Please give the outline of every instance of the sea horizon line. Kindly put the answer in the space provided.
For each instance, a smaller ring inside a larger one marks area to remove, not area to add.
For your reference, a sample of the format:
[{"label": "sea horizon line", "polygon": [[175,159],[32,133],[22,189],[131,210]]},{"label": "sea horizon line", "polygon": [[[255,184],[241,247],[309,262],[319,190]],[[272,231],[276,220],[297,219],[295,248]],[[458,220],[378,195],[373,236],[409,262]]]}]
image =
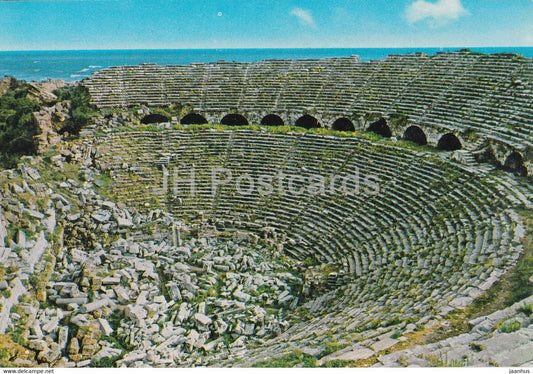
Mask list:
[{"label": "sea horizon line", "polygon": [[253,48],[249,47],[235,48],[228,47],[214,48],[113,48],[91,49],[37,49],[5,50],[0,50],[0,53],[29,52],[94,52],[117,51],[202,51],[233,50],[341,50],[364,49],[449,49],[470,49],[474,48],[479,49],[489,49],[494,48],[503,49],[507,48],[511,49],[516,48],[533,48],[533,46],[403,46],[399,47],[259,47]]}]

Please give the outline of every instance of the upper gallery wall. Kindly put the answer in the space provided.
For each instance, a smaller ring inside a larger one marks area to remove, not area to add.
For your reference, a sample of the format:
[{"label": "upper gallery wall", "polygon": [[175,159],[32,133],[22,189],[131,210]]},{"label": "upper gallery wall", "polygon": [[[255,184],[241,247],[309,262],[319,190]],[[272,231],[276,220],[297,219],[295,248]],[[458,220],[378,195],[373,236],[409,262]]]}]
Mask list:
[{"label": "upper gallery wall", "polygon": [[398,114],[406,115],[408,125],[420,126],[427,133],[434,131],[440,133],[453,132],[464,138],[473,133],[524,153],[533,145],[533,59],[513,54],[499,54],[487,55],[464,50],[456,52],[438,53],[432,56],[420,53],[405,55],[391,55],[381,60],[362,62],[357,56],[308,60],[269,60],[251,63],[224,62],[201,64],[160,66],[155,64],[113,67],[96,72],[81,83],[89,89],[94,104],[101,108],[112,107],[130,107],[139,105],[160,106],[179,104],[201,114],[210,121],[219,121],[228,113],[240,113],[251,123],[259,123],[267,114],[277,115],[287,124],[292,124],[304,114],[311,114],[317,119],[320,126],[331,127],[338,117],[345,117],[354,122],[356,128],[364,130],[373,119]]}]

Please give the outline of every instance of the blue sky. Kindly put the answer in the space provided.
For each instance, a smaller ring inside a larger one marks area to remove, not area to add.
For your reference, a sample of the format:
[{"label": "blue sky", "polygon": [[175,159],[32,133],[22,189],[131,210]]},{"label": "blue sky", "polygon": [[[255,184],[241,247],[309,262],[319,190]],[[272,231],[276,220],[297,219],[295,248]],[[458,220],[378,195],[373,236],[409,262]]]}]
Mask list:
[{"label": "blue sky", "polygon": [[144,0],[80,0],[76,1],[0,1],[0,50],[28,50],[174,48],[225,48],[374,47],[472,47],[495,46],[533,46],[533,0],[376,0],[300,1],[251,0],[247,1],[227,0]]}]

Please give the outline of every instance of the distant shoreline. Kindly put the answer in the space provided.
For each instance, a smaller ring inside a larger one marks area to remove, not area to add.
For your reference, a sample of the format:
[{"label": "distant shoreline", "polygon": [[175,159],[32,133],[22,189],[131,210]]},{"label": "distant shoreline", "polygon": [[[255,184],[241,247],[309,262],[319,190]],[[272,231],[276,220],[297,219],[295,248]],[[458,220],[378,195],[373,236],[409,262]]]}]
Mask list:
[{"label": "distant shoreline", "polygon": [[532,46],[494,46],[490,47],[474,46],[464,47],[466,46],[448,46],[444,47],[436,46],[431,47],[302,47],[286,48],[282,47],[270,48],[132,48],[110,49],[69,49],[49,50],[45,49],[41,50],[0,50],[0,53],[14,53],[37,52],[101,52],[124,51],[249,51],[253,50],[257,51],[278,50],[353,50],[357,49],[362,50],[372,50],[401,49],[410,50],[419,49],[423,50],[432,49],[453,50],[468,49],[474,50],[487,49],[529,49],[533,48]]},{"label": "distant shoreline", "polygon": [[160,65],[188,65],[192,63],[212,63],[221,60],[232,62],[253,62],[270,59],[313,59],[318,58],[359,56],[362,61],[379,60],[391,54],[406,54],[420,52],[432,55],[438,52],[445,52],[466,49],[487,54],[498,53],[514,53],[533,58],[533,47],[457,47],[411,48],[288,48],[226,49],[143,49],[105,50],[74,50],[12,51],[0,51],[0,77],[12,76],[20,80],[41,82],[48,79],[58,79],[68,82],[78,82],[88,77],[95,71],[113,66],[136,65],[143,63],[156,63]]}]

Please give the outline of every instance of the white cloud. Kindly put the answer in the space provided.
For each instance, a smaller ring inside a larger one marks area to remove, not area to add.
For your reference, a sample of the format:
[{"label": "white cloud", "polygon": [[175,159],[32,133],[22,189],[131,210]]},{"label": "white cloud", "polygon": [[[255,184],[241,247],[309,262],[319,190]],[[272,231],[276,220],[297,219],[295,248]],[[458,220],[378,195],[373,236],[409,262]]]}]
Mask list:
[{"label": "white cloud", "polygon": [[406,11],[406,15],[407,19],[411,24],[427,18],[432,19],[440,24],[444,24],[450,20],[455,20],[463,16],[470,14],[463,6],[460,0],[438,0],[435,2],[431,2],[424,0],[417,0],[409,6]]},{"label": "white cloud", "polygon": [[293,8],[290,14],[296,16],[302,24],[315,27],[315,22],[313,17],[310,11],[302,9],[303,8]]}]

